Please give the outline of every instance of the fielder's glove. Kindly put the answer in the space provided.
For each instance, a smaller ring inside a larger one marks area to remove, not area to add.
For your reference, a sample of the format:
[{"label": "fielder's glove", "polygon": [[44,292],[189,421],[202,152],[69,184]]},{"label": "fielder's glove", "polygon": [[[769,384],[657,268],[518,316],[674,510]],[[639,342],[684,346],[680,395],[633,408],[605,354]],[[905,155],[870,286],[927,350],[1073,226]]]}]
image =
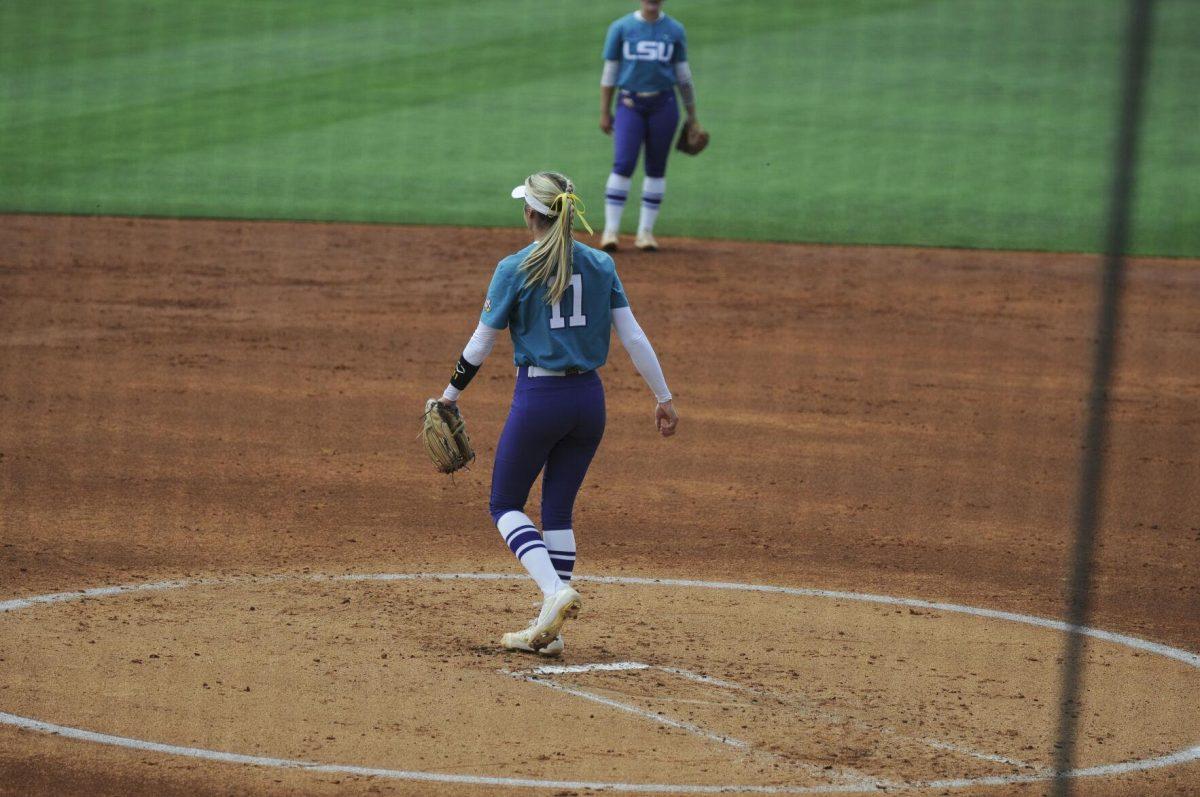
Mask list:
[{"label": "fielder's glove", "polygon": [[676,143],[676,149],[690,155],[696,155],[706,148],[710,139],[710,134],[697,123],[685,122]]},{"label": "fielder's glove", "polygon": [[441,473],[452,473],[466,466],[476,457],[465,427],[465,421],[456,406],[444,404],[434,397],[426,401],[422,429],[420,436],[431,459]]}]

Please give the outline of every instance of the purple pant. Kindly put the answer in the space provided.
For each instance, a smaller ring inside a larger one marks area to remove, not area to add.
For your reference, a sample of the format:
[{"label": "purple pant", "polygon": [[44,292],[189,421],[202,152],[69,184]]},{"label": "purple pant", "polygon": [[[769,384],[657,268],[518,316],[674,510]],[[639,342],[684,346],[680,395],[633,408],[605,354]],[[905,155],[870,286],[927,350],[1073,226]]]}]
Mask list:
[{"label": "purple pant", "polygon": [[614,161],[613,172],[624,177],[632,176],[636,165],[640,149],[645,145],[645,173],[647,177],[659,178],[665,176],[666,165],[679,121],[679,112],[674,90],[663,91],[652,97],[639,97],[633,93],[621,90],[618,97],[614,123]]},{"label": "purple pant", "polygon": [[606,416],[604,390],[599,376],[595,371],[559,377],[529,377],[523,366],[518,372],[512,406],[497,447],[491,486],[490,511],[494,522],[508,511],[523,511],[533,482],[544,468],[541,522],[543,530],[571,529],[574,501],[604,432]]}]

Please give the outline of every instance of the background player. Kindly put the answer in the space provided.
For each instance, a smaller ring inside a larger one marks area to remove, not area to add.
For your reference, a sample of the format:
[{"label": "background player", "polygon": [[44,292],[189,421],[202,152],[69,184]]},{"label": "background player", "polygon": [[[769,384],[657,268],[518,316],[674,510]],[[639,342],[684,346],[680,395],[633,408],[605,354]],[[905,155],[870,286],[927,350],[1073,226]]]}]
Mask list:
[{"label": "background player", "polygon": [[[559,631],[564,621],[579,612],[580,595],[568,585],[574,568],[576,550],[572,518],[574,502],[605,428],[605,395],[597,369],[606,362],[612,327],[658,400],[654,417],[663,437],[674,434],[678,418],[656,354],[634,318],[611,256],[574,241],[571,232],[579,201],[570,180],[557,172],[542,172],[529,176],[511,195],[525,200],[524,216],[535,242],[499,262],[487,292],[479,325],[462,354],[441,401],[453,405],[492,349],[499,330],[509,327],[518,371],[512,406],[496,450],[490,501],[491,516],[508,546],[537,583],[544,596],[542,610],[528,629],[503,635],[504,648],[558,656],[564,647]],[[527,496],[539,472],[543,472],[542,535],[524,512]]]},{"label": "background player", "polygon": [[[677,84],[690,122],[696,122],[695,94],[687,54],[686,34],[682,25],[662,12],[662,0],[641,0],[641,9],[616,20],[609,28],[604,47],[604,65],[601,80],[601,131],[614,136],[614,166],[606,184],[605,225],[600,246],[607,251],[617,250],[620,222],[640,150],[645,145],[644,181],[636,246],[643,250],[658,250],[653,229],[665,192],[666,163],[680,118],[674,90]],[[614,92],[620,88],[615,118],[611,111]]]}]

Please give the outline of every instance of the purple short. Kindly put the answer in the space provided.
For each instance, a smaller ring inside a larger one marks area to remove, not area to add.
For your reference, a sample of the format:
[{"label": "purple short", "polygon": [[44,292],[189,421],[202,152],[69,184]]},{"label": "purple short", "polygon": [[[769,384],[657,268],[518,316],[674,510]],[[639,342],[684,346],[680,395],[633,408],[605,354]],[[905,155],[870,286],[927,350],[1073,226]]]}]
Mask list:
[{"label": "purple short", "polygon": [[508,511],[523,511],[531,488],[539,473],[543,472],[541,523],[544,530],[570,529],[575,499],[603,435],[606,417],[603,385],[596,371],[564,376],[530,377],[523,366],[518,372],[512,405],[497,447],[491,485],[490,510],[494,522]]},{"label": "purple short", "polygon": [[659,178],[665,176],[666,165],[679,121],[679,113],[675,92],[671,90],[663,91],[651,97],[642,97],[621,89],[618,95],[614,124],[614,173],[626,177],[633,175],[641,148],[645,146],[645,173],[647,177]]}]

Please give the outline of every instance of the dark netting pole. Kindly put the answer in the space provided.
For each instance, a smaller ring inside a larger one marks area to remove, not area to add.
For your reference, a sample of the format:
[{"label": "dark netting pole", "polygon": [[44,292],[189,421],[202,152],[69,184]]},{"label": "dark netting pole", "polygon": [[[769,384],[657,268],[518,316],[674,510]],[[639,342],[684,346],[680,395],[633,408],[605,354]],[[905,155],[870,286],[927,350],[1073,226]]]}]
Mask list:
[{"label": "dark netting pole", "polygon": [[[1120,302],[1124,281],[1124,253],[1127,247],[1134,178],[1137,140],[1150,35],[1153,0],[1130,0],[1112,187],[1094,365],[1088,408],[1078,501],[1077,524],[1068,597],[1068,623],[1074,626],[1088,625],[1091,606],[1091,571],[1102,497],[1103,453],[1108,431],[1108,397],[1114,366]],[[1071,791],[1071,779],[1062,776],[1074,768],[1085,636],[1075,633],[1067,633],[1061,676],[1061,700],[1055,768],[1057,775],[1053,793],[1058,797],[1067,797]]]}]

